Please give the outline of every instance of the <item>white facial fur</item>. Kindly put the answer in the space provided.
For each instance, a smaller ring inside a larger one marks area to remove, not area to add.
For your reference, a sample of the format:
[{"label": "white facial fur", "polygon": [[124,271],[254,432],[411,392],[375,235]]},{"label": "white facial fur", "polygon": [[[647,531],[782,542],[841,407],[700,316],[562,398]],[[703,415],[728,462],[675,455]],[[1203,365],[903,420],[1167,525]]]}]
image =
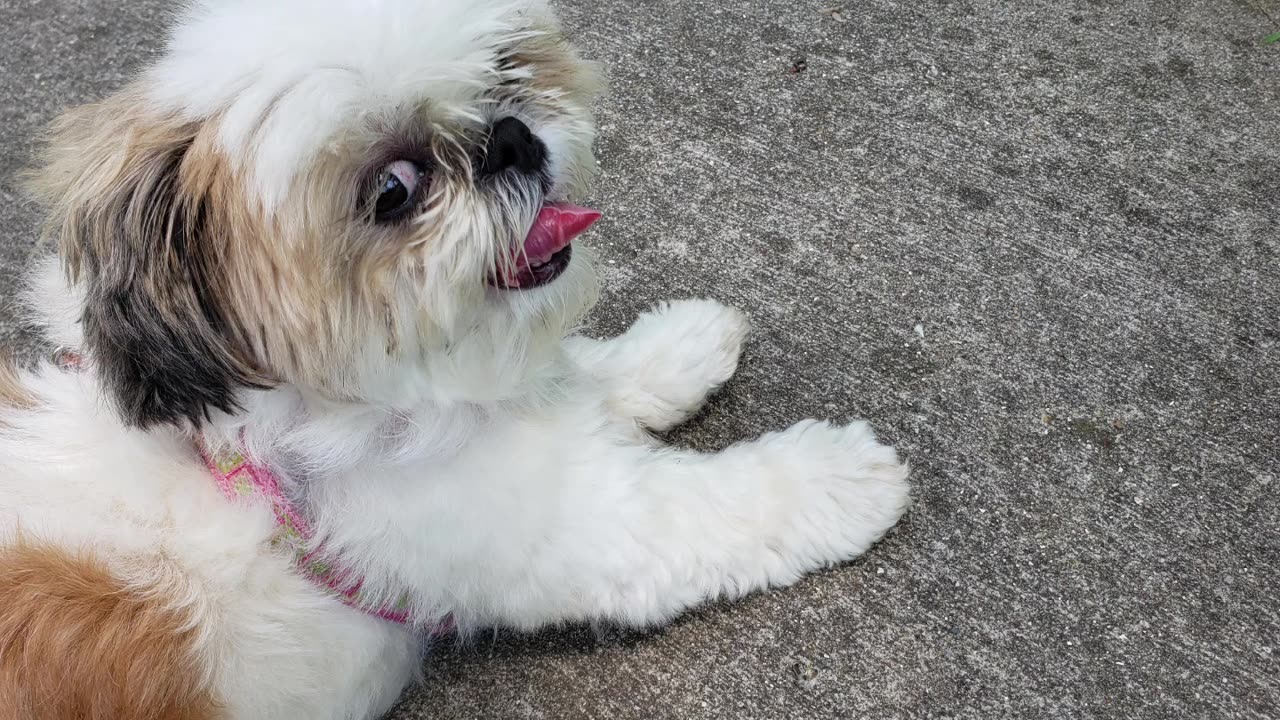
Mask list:
[{"label": "white facial fur", "polygon": [[[310,0],[202,0],[172,35],[164,57],[146,76],[149,99],[196,121],[221,115],[219,137],[227,154],[251,167],[253,186],[268,209],[286,202],[297,174],[339,133],[368,116],[428,100],[443,118],[478,124],[493,116],[498,108],[484,101],[498,74],[497,53],[533,32],[553,31],[557,26],[541,0],[482,0],[465,4],[449,0],[343,0],[323,3],[323,12]],[[568,157],[590,147],[592,127],[584,116],[557,123],[534,107],[524,107],[524,117],[556,127],[545,139],[559,142],[551,156]],[[572,179],[563,174],[556,180],[565,184]]]}]

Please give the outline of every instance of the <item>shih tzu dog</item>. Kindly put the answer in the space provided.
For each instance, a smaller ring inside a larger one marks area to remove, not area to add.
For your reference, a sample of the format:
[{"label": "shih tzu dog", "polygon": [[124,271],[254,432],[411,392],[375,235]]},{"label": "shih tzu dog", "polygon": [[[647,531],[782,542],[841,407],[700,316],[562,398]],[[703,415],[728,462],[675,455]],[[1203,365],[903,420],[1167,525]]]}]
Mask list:
[{"label": "shih tzu dog", "polygon": [[383,713],[415,675],[425,637],[499,626],[528,629],[566,622],[661,623],[700,601],[791,583],[808,571],[858,556],[890,528],[908,505],[907,470],[862,422],[842,427],[812,420],[712,455],[662,447],[651,435],[687,419],[734,371],[748,326],[743,314],[708,300],[663,303],[618,338],[600,341],[571,334],[597,294],[588,251],[570,243],[600,216],[570,202],[593,173],[591,107],[599,79],[566,43],[544,0],[196,0],[180,12],[163,53],[133,83],[104,101],[71,111],[55,123],[32,184],[60,253],[36,271],[28,300],[62,359],[28,371],[7,370],[0,381],[0,715],[8,719],[364,719]]}]

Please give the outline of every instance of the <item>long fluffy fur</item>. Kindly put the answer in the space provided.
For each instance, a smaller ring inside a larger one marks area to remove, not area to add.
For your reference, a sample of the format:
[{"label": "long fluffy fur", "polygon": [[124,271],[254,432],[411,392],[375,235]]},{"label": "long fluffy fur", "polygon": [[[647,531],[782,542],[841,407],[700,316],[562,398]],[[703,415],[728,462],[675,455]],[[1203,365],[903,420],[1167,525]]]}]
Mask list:
[{"label": "long fluffy fur", "polygon": [[214,720],[218,713],[194,648],[197,630],[191,619],[160,587],[128,587],[86,554],[72,555],[63,550],[19,543],[0,549],[0,718],[7,720],[48,720],[129,718],[133,720]]},{"label": "long fluffy fur", "polygon": [[[154,689],[114,696],[121,717],[374,718],[415,675],[422,635],[448,615],[464,635],[478,628],[604,620],[634,625],[660,623],[698,602],[792,582],[809,570],[858,556],[894,524],[909,501],[905,465],[860,422],[841,427],[811,420],[712,455],[664,448],[650,435],[687,419],[734,371],[748,329],[745,315],[707,300],[661,304],[620,337],[601,341],[571,335],[597,294],[589,254],[579,247],[565,274],[546,287],[504,292],[485,282],[501,267],[518,262],[523,235],[544,203],[566,199],[590,180],[596,72],[567,46],[541,0],[275,0],[201,0],[183,13],[158,61],[121,93],[59,120],[33,182],[62,255],[35,270],[29,300],[51,340],[84,354],[76,373],[45,365],[28,372],[0,372],[0,555],[16,570],[0,583],[0,644],[35,617],[21,665],[0,666],[0,698],[43,694],[61,650],[49,637],[111,649],[154,645]],[[363,575],[367,594],[410,600],[412,626],[396,626],[348,608],[305,580],[270,544],[274,521],[265,506],[230,504],[219,495],[194,449],[197,438],[212,446],[241,445],[276,473],[333,558]],[[426,170],[430,188],[407,221],[380,226],[369,213],[369,178],[382,164],[407,158]],[[507,115],[522,119],[546,148],[549,162],[535,175],[479,173],[489,126]],[[48,583],[76,606],[61,637],[49,596],[26,593],[18,577]],[[77,683],[114,683],[106,660],[100,675],[77,665]],[[138,622],[92,622],[100,614]]]}]

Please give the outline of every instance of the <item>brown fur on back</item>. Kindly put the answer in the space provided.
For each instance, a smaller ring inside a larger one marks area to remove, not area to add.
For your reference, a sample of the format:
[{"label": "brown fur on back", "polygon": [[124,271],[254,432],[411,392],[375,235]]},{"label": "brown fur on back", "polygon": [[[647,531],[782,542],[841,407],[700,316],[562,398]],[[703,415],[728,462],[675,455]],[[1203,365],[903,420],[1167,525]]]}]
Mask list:
[{"label": "brown fur on back", "polygon": [[0,720],[211,720],[217,716],[215,703],[203,683],[193,653],[194,631],[183,613],[166,606],[164,597],[134,592],[88,557],[77,557],[53,548],[18,545],[0,549]]}]

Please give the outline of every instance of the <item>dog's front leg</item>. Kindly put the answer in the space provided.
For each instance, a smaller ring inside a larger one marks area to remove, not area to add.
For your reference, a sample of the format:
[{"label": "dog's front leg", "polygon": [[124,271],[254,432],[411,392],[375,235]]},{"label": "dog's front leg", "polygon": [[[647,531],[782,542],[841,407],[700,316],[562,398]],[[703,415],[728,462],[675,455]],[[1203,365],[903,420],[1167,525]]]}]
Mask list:
[{"label": "dog's front leg", "polygon": [[566,350],[578,364],[604,384],[614,411],[652,430],[664,431],[687,419],[700,408],[708,396],[734,374],[748,327],[747,319],[740,311],[709,300],[682,300],[663,304],[641,315],[625,334],[610,340],[597,340],[581,337],[571,337],[565,341]]},{"label": "dog's front leg", "polygon": [[791,583],[810,570],[858,556],[894,525],[908,504],[907,471],[892,448],[879,444],[865,423],[840,426],[808,421],[713,455],[582,442],[546,476],[539,469],[540,485],[503,478],[501,494],[489,493],[487,504],[474,506],[474,519],[455,518],[460,526],[483,522],[493,529],[489,535],[473,538],[475,558],[454,565],[469,570],[451,591],[461,604],[457,615],[464,625],[511,625],[528,629],[564,621],[608,620],[638,627],[660,622],[701,601]]}]

